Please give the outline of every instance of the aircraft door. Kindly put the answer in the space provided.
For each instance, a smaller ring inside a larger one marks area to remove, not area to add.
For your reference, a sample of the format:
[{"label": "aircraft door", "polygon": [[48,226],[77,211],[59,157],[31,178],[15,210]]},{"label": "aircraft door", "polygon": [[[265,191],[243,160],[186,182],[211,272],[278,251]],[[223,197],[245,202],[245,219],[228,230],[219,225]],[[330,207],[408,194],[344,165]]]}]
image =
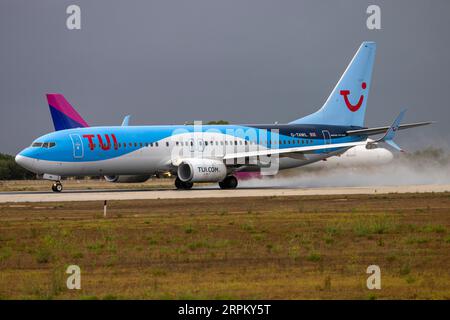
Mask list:
[{"label": "aircraft door", "polygon": [[72,141],[73,147],[73,157],[77,159],[83,158],[84,154],[83,144],[81,139],[80,135],[76,134],[70,134],[70,137]]},{"label": "aircraft door", "polygon": [[[330,144],[331,144],[331,136],[329,131],[327,130],[322,130],[322,131],[324,142],[325,145]],[[331,150],[329,149],[324,149],[325,152],[329,152]]]},{"label": "aircraft door", "polygon": [[203,139],[199,139],[197,140],[198,146],[198,150],[200,153],[204,151],[205,145],[205,143]]}]

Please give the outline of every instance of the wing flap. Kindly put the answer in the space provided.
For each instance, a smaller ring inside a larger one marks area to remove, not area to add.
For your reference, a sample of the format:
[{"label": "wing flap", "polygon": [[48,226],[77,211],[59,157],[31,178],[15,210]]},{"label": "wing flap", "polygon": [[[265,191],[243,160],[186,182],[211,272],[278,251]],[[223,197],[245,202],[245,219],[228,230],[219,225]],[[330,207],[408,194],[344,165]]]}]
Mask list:
[{"label": "wing flap", "polygon": [[364,141],[350,142],[346,143],[330,144],[319,145],[315,146],[300,147],[277,149],[270,149],[254,151],[243,152],[226,154],[223,158],[223,160],[234,159],[249,157],[253,157],[278,154],[281,155],[286,155],[296,153],[307,153],[319,150],[330,149],[348,148],[360,145],[366,145],[368,141]]}]

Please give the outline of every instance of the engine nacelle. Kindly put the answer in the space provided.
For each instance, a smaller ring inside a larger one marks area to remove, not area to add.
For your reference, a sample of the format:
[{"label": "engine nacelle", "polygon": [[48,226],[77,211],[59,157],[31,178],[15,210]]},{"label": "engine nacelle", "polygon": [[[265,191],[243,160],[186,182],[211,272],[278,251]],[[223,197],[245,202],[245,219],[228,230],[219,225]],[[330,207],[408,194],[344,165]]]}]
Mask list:
[{"label": "engine nacelle", "polygon": [[105,180],[109,182],[116,183],[138,183],[147,181],[150,177],[150,175],[118,175],[116,176],[104,176]]},{"label": "engine nacelle", "polygon": [[227,173],[227,169],[225,165],[222,161],[218,160],[210,159],[185,159],[178,167],[178,171],[177,171],[179,179],[184,182],[215,182],[222,181],[226,177]]}]

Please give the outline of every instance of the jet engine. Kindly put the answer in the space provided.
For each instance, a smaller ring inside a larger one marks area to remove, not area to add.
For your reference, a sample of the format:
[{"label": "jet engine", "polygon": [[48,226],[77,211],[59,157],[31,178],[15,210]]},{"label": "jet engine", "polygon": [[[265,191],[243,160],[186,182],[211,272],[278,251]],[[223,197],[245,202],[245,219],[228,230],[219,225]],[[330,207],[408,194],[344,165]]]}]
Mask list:
[{"label": "jet engine", "polygon": [[147,181],[150,177],[150,175],[118,175],[114,176],[104,176],[105,180],[109,182],[116,183],[136,183],[143,182]]},{"label": "jet engine", "polygon": [[207,159],[187,159],[182,161],[178,168],[177,174],[179,179],[184,182],[215,182],[222,181],[227,175],[227,169],[225,165],[221,160]]}]

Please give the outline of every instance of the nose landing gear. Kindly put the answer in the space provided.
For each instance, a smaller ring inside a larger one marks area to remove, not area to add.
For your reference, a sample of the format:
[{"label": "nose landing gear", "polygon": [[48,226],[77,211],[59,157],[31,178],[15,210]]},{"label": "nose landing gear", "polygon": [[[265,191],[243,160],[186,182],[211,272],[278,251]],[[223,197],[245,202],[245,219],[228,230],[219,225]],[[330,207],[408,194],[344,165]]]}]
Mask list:
[{"label": "nose landing gear", "polygon": [[61,192],[63,190],[63,186],[60,181],[56,181],[58,182],[53,183],[52,188],[53,192]]}]

